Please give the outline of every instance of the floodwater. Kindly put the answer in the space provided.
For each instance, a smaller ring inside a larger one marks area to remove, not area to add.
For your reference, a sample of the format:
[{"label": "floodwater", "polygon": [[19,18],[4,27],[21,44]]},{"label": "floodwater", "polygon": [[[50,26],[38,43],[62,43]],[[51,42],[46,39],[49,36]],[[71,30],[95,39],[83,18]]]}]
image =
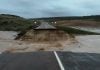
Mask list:
[{"label": "floodwater", "polygon": [[[76,52],[80,52],[95,53],[100,53],[100,35],[85,35],[75,36],[75,41],[70,40],[64,41],[66,42],[61,41],[54,43],[49,43],[51,44],[45,43],[31,43],[22,41],[14,40],[13,39],[17,36],[18,32],[10,31],[0,31],[0,52],[8,51],[8,50],[17,52],[21,51],[19,52],[25,52],[40,51],[67,51]],[[60,44],[62,45],[59,45]]]},{"label": "floodwater", "polygon": [[71,26],[70,27],[77,29],[88,31],[93,32],[100,33],[100,28],[98,27],[99,28],[93,27],[84,27],[80,26],[82,27],[78,26],[73,26],[75,27]]},{"label": "floodwater", "polygon": [[12,31],[0,31],[0,39],[11,39],[12,40],[17,36],[18,32]]},{"label": "floodwater", "polygon": [[84,35],[86,36],[82,35],[84,36],[76,36],[76,40],[78,41],[78,47],[80,48],[76,48],[70,50],[73,52],[81,52],[94,53],[100,53],[100,35]]}]

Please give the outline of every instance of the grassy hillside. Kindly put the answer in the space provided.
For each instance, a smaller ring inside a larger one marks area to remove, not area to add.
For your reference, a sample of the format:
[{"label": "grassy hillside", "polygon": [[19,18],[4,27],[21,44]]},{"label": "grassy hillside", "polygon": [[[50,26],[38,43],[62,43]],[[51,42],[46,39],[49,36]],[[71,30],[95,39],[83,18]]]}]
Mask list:
[{"label": "grassy hillside", "polygon": [[23,30],[32,25],[34,23],[32,21],[18,16],[5,14],[1,14],[0,17],[0,30],[5,31],[6,30],[7,31],[11,31],[9,30],[14,31],[18,31]]}]

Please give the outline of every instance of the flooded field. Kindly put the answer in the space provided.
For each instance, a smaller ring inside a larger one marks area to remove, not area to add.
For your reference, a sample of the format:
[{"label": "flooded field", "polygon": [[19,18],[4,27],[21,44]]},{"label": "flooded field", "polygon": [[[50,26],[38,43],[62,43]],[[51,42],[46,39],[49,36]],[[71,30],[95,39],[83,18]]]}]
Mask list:
[{"label": "flooded field", "polygon": [[77,39],[79,46],[78,44],[79,48],[75,48],[70,50],[73,52],[83,52],[96,53],[100,53],[100,35],[88,35],[84,36],[76,36],[76,41]]},{"label": "flooded field", "polygon": [[84,27],[80,26],[82,27],[78,26],[73,26],[75,27],[71,26],[69,27],[82,30],[93,32],[100,33],[100,27],[96,28],[98,27]]},{"label": "flooded field", "polygon": [[3,39],[3,40],[6,39],[11,39],[12,40],[17,36],[18,32],[12,31],[0,31],[0,40]]}]

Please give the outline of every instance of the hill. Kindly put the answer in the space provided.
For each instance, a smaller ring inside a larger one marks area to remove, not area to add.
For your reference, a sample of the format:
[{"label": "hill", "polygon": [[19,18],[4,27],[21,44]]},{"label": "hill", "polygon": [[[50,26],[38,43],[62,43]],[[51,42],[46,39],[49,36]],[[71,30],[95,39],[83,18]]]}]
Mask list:
[{"label": "hill", "polygon": [[23,30],[32,25],[33,24],[32,21],[19,16],[12,15],[6,14],[0,14],[0,30],[5,31],[6,30],[7,31],[11,31],[9,30],[14,31],[18,31]]}]

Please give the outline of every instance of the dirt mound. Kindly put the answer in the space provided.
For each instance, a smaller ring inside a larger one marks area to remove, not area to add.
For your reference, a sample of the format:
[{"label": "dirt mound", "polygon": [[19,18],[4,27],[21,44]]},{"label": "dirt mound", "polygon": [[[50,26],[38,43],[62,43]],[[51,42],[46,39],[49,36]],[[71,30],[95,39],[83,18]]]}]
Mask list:
[{"label": "dirt mound", "polygon": [[17,38],[20,40],[25,41],[41,42],[53,41],[66,40],[71,37],[70,36],[70,35],[65,33],[64,31],[58,30],[34,30],[32,29],[28,31],[23,35]]}]

